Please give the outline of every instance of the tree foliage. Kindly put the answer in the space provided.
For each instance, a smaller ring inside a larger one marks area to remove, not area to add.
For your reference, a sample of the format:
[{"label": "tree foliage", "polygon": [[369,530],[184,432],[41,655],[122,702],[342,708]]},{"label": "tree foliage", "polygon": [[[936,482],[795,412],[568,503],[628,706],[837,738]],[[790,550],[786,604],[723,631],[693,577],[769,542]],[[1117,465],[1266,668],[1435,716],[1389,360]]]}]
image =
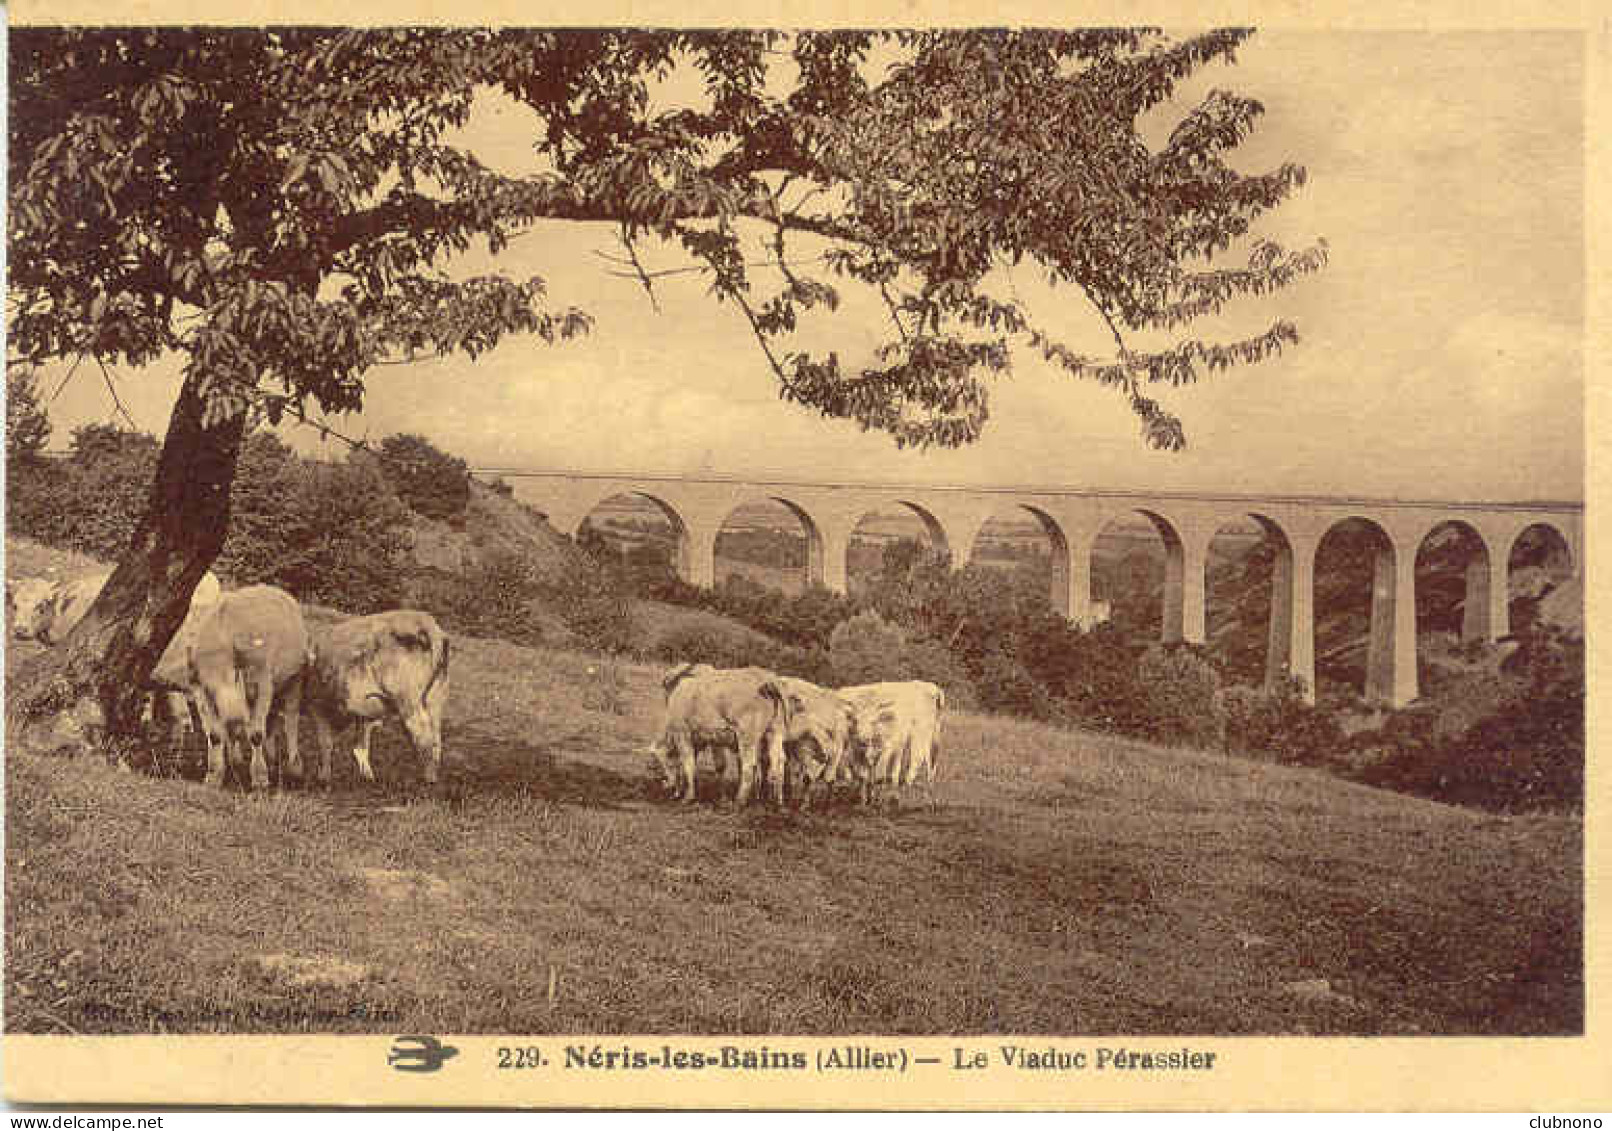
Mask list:
[{"label": "tree foliage", "polygon": [[464,460],[442,451],[418,434],[396,434],[381,440],[376,467],[404,503],[416,513],[428,518],[461,523],[470,498],[470,481],[468,467]]},{"label": "tree foliage", "polygon": [[39,459],[53,430],[46,411],[39,399],[37,371],[19,367],[7,372],[6,393],[6,459],[8,468],[14,468],[19,464]]},{"label": "tree foliage", "polygon": [[[879,32],[20,29],[14,41],[10,172],[14,262],[12,328],[17,352],[36,361],[85,353],[139,363],[179,349],[220,406],[278,385],[263,402],[271,414],[310,395],[328,409],[358,408],[368,366],[405,353],[485,352],[512,330],[564,336],[587,325],[580,312],[547,310],[541,282],[492,275],[452,282],[438,270],[446,257],[484,239],[496,251],[536,220],[616,221],[630,240],[650,232],[684,248],[707,269],[718,297],[739,304],[758,332],[790,398],[916,443],[956,444],[977,436],[988,404],[979,375],[1006,367],[1008,338],[1026,337],[1072,372],[1124,390],[1156,443],[1175,447],[1181,432],[1142,390],[1265,356],[1296,339],[1288,322],[1241,342],[1182,341],[1149,353],[1123,333],[1180,329],[1240,294],[1264,294],[1321,265],[1322,246],[1291,252],[1258,240],[1242,264],[1208,267],[1305,180],[1297,164],[1244,176],[1226,162],[1263,113],[1260,103],[1218,89],[1183,115],[1163,146],[1149,147],[1138,123],[1191,73],[1234,55],[1251,32],[1225,29],[1177,40],[1152,30]],[[892,331],[876,366],[851,374],[834,357],[772,350],[805,310],[837,303],[836,277],[866,282],[889,299]],[[1115,331],[1110,352],[1068,349],[1035,329],[1017,304],[992,292],[994,267],[1027,259],[1087,297]],[[448,140],[483,88],[501,90],[535,110],[543,175],[505,177]],[[775,244],[781,289],[763,298],[741,242],[741,222]],[[702,75],[706,102],[666,110],[650,88],[680,65]],[[827,268],[817,278],[789,265],[787,239],[816,237]],[[787,52],[799,74],[791,90],[773,94],[774,58]],[[180,330],[179,309],[199,314]]]},{"label": "tree foliage", "polygon": [[[977,438],[988,416],[987,384],[1019,342],[1128,398],[1151,445],[1180,448],[1185,433],[1151,390],[1266,356],[1296,340],[1288,322],[1234,343],[1180,337],[1189,323],[1238,295],[1267,293],[1322,265],[1324,246],[1290,252],[1256,240],[1243,263],[1209,266],[1304,181],[1296,164],[1245,176],[1225,160],[1262,113],[1258,102],[1217,91],[1186,111],[1164,145],[1150,148],[1138,123],[1192,72],[1233,57],[1250,32],[1224,29],[1178,40],[1151,29],[843,32],[466,29],[19,28],[11,37],[9,342],[19,365],[86,358],[137,366],[177,354],[185,379],[129,552],[77,634],[58,690],[95,684],[113,725],[131,718],[133,688],[181,620],[190,590],[224,543],[240,443],[254,420],[360,409],[366,375],[378,364],[459,353],[476,358],[516,332],[554,341],[588,329],[585,312],[549,301],[542,278],[453,274],[454,256],[483,245],[494,254],[546,221],[605,221],[616,225],[645,288],[654,291],[636,248],[651,237],[688,253],[718,299],[742,311],[787,399],[916,445],[957,445]],[[997,266],[1026,260],[1092,304],[1113,338],[1097,351],[1055,341],[999,288]],[[890,314],[875,361],[861,367],[788,345],[807,311],[833,312],[847,281],[879,293]],[[498,91],[532,111],[537,174],[497,172],[455,139],[483,92]],[[667,106],[656,91],[676,73],[698,75],[698,94]],[[1145,344],[1154,331],[1179,338],[1162,348]]]}]

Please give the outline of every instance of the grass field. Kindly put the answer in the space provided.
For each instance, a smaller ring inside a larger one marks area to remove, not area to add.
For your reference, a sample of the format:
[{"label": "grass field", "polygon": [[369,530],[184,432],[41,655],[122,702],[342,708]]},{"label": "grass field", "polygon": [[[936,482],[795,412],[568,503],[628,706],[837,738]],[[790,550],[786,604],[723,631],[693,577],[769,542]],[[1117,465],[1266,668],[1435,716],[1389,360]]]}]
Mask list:
[{"label": "grass field", "polygon": [[1496,818],[1345,784],[1322,775],[986,717],[950,717],[934,807],[914,797],[899,812],[869,813],[845,805],[810,814],[659,801],[640,748],[659,723],[658,670],[491,641],[456,638],[447,739],[450,778],[440,794],[425,793],[397,728],[378,735],[379,788],[359,789],[347,764],[334,794],[247,795],[121,773],[98,762],[9,754],[6,763],[6,1029],[30,1032],[508,1032],[1258,1034],[1574,1033],[1582,1030],[1582,820],[1570,817]]}]

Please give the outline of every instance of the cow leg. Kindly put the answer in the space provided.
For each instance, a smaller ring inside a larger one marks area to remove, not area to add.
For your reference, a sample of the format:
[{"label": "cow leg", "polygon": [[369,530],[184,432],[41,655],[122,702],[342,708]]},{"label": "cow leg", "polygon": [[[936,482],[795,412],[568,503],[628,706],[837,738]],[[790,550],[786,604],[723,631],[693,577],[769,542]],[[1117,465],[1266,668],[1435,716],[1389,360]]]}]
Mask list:
[{"label": "cow leg", "polygon": [[206,745],[206,756],[207,768],[204,781],[208,786],[223,787],[225,780],[225,745],[222,725],[216,706],[209,691],[199,687],[195,691],[193,701]]},{"label": "cow leg", "polygon": [[246,740],[249,750],[250,763],[248,772],[251,789],[269,788],[270,778],[267,757],[267,725],[273,707],[274,693],[271,679],[264,673],[258,676],[256,685],[248,694],[248,716],[246,726]]},{"label": "cow leg", "polygon": [[773,802],[776,808],[783,809],[785,801],[785,789],[789,759],[786,753],[780,736],[773,741],[768,750],[768,782],[772,795]]},{"label": "cow leg", "polygon": [[353,751],[360,775],[364,781],[374,783],[375,777],[370,760],[370,746],[373,733],[380,721],[365,719],[358,722],[358,738]]},{"label": "cow leg", "polygon": [[749,742],[742,742],[738,754],[738,781],[734,798],[734,805],[741,808],[748,803],[752,792],[758,756],[754,745]]},{"label": "cow leg", "polygon": [[443,757],[443,742],[442,735],[445,719],[445,712],[449,691],[449,678],[447,672],[442,671],[425,695],[424,708],[429,722],[430,736],[430,747],[438,775],[440,774]]},{"label": "cow leg", "polygon": [[275,706],[278,728],[285,745],[282,759],[279,765],[279,785],[284,788],[287,774],[301,782],[305,776],[299,745],[300,716],[303,693],[303,677],[299,674],[291,679],[282,690]]},{"label": "cow leg", "polygon": [[331,750],[334,737],[331,724],[315,704],[309,711],[316,760],[315,775],[319,785],[328,789],[331,784],[332,771],[331,762]]},{"label": "cow leg", "polygon": [[[740,733],[738,737],[739,781],[735,797],[735,806],[741,808],[748,804],[753,792],[762,743],[770,738],[767,731],[754,735]],[[779,741],[781,746],[781,735]]]},{"label": "cow leg", "polygon": [[440,739],[436,737],[431,714],[423,702],[418,707],[403,718],[403,724],[417,753],[423,760],[422,770],[424,781],[428,784],[434,784],[439,780],[441,765],[441,752]]},{"label": "cow leg", "polygon": [[677,795],[679,800],[685,803],[693,803],[696,799],[696,750],[691,737],[679,731],[671,736],[671,754],[678,764],[681,779],[679,784],[681,788]]}]

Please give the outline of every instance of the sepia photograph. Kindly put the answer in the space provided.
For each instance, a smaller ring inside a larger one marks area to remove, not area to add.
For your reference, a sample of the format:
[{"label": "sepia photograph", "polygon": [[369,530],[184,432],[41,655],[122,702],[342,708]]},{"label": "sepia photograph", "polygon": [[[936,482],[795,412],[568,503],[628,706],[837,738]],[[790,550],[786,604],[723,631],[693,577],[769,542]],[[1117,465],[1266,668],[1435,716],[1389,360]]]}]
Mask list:
[{"label": "sepia photograph", "polygon": [[[1587,1020],[1585,363],[1591,325],[1589,92],[1604,38],[1585,28],[1058,26],[1071,18],[933,26],[600,24],[420,26],[333,11],[260,24],[59,21],[39,6],[7,33],[4,1019],[7,1097],[19,1101],[657,1106],[1226,1106],[1219,1089],[1307,1056],[1272,1096],[1338,1096],[1326,1075],[1373,1064],[1359,1102],[1393,1107],[1395,1062],[1469,1055],[1420,1105],[1547,1101],[1491,1069],[1550,1037],[1558,1072],[1592,1061]],[[214,1037],[265,1038],[290,1081],[240,1066]],[[117,1038],[144,1067],[92,1070]],[[305,1074],[327,1052],[349,1076]]]}]

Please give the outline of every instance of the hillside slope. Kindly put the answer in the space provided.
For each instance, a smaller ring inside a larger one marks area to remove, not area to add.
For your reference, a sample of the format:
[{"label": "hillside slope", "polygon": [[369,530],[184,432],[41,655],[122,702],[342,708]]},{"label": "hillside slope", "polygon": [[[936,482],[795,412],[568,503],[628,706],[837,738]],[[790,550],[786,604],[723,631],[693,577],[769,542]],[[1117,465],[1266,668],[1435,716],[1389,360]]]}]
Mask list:
[{"label": "hillside slope", "polygon": [[417,765],[390,724],[377,739],[378,790],[355,789],[348,764],[335,795],[246,795],[117,773],[97,763],[10,755],[7,766],[5,1027],[30,1032],[1152,1033],[1534,1034],[1582,1031],[1582,821],[1569,817],[1495,818],[1341,783],[1321,775],[987,717],[950,717],[934,808],[919,802],[892,814],[841,808],[810,814],[679,806],[654,799],[641,750],[662,710],[655,668],[625,665],[606,673],[588,656],[458,638],[447,732],[449,784],[440,797],[417,791]]}]

